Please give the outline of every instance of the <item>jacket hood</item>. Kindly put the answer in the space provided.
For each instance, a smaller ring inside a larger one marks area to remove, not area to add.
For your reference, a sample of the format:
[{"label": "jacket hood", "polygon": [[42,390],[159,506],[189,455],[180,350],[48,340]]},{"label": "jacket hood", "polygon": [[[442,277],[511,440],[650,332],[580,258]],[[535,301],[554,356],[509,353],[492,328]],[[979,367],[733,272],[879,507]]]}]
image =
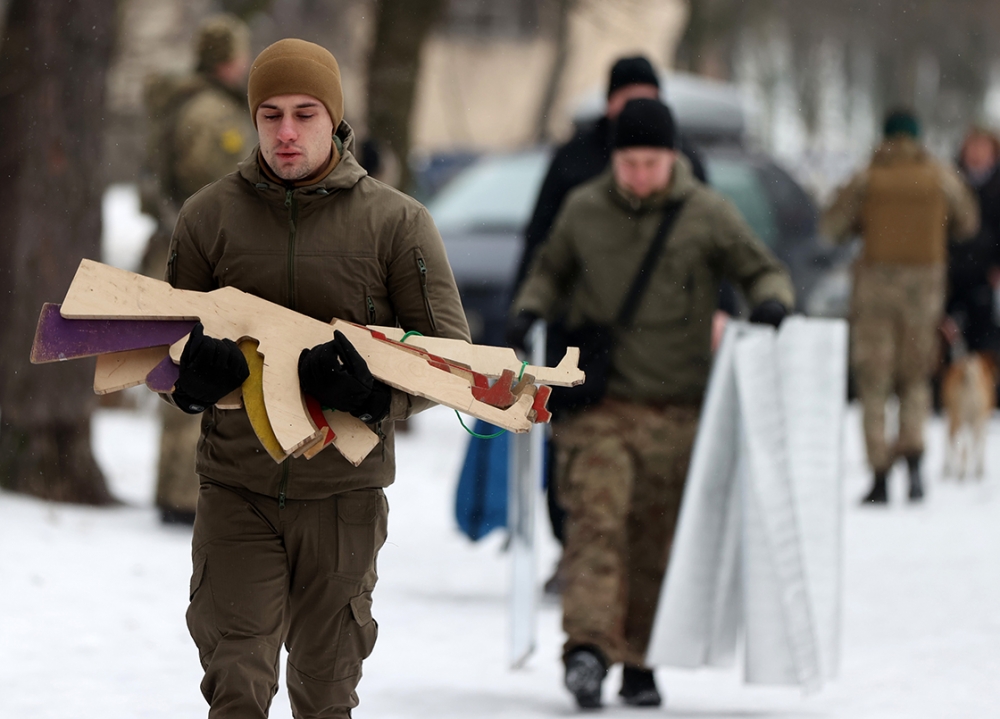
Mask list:
[{"label": "jacket hood", "polygon": [[613,173],[610,169],[606,171],[606,181],[613,201],[626,210],[641,213],[662,209],[667,204],[672,204],[686,199],[696,187],[698,182],[694,176],[690,161],[681,154],[677,153],[669,185],[666,189],[641,200],[632,196],[618,187],[614,179]]},{"label": "jacket hood", "polygon": [[906,136],[898,136],[886,140],[875,150],[872,160],[872,164],[878,166],[886,166],[924,161],[927,157],[927,151],[915,140]]},{"label": "jacket hood", "polygon": [[[358,162],[353,154],[356,141],[355,133],[347,122],[342,121],[335,134],[339,138],[343,148],[341,159],[330,173],[314,184],[293,190],[307,197],[311,195],[325,196],[337,190],[353,188],[368,173]],[[240,176],[260,190],[278,191],[282,202],[287,188],[271,181],[263,171],[259,163],[259,145],[256,145],[250,155],[237,166]]]}]

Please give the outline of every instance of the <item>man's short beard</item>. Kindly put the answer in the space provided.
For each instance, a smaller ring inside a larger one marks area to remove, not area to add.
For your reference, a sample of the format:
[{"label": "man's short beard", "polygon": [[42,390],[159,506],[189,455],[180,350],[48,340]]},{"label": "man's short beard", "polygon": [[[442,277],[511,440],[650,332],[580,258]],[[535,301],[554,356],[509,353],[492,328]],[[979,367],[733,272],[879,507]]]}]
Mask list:
[{"label": "man's short beard", "polygon": [[280,171],[275,169],[275,173],[283,180],[292,182],[306,178],[316,170],[307,168],[303,168],[292,172],[292,175],[287,175]]}]

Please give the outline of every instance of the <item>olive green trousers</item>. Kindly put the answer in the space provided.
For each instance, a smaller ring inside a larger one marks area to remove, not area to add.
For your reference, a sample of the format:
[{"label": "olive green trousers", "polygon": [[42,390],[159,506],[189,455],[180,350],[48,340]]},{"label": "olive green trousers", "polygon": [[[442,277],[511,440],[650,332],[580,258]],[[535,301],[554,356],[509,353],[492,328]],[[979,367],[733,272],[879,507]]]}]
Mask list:
[{"label": "olive green trousers", "polygon": [[209,719],[253,719],[266,717],[278,685],[280,648],[288,648],[287,687],[294,717],[301,719],[348,717],[359,701],[355,690],[361,677],[362,660],[370,655],[377,637],[377,625],[371,614],[377,554],[386,538],[388,506],[382,489],[355,490],[319,500],[286,500],[283,509],[276,499],[202,478],[193,538],[193,567],[187,623],[205,671],[201,689],[210,707]]}]

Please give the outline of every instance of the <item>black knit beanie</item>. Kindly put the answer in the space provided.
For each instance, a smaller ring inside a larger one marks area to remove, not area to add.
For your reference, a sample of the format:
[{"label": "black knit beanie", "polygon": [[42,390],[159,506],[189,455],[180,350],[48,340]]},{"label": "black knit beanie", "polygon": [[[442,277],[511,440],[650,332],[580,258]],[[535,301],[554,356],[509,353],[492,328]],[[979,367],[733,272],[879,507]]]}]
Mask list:
[{"label": "black knit beanie", "polygon": [[659,80],[649,60],[642,56],[620,58],[612,68],[609,81],[608,96],[624,86],[635,84],[648,84],[659,88]]},{"label": "black knit beanie", "polygon": [[618,149],[632,147],[652,147],[670,149],[676,149],[676,130],[674,118],[669,108],[658,100],[642,98],[630,100],[617,118],[614,135],[614,147]]}]

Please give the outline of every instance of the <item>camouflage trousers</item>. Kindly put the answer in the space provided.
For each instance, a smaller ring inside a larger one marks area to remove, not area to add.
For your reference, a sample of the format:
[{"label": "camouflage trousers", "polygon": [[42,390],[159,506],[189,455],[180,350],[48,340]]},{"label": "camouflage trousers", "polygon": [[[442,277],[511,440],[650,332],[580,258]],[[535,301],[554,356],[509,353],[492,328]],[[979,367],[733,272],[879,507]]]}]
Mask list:
[{"label": "camouflage trousers", "polygon": [[160,411],[162,424],[156,493],[156,506],[161,508],[195,512],[199,494],[199,479],[195,471],[196,453],[201,431],[201,416],[187,414],[163,402]]},{"label": "camouflage trousers", "polygon": [[557,452],[559,497],[567,512],[563,564],[563,626],[567,635],[566,652],[580,645],[596,645],[611,663],[623,662],[636,667],[643,666],[679,510],[698,421],[698,407],[691,405],[650,406],[606,398],[601,404],[554,425],[554,440]]},{"label": "camouflage trousers", "polygon": [[[851,361],[863,410],[863,424],[869,462],[876,472],[888,471],[897,458],[923,453],[923,429],[931,407],[930,379],[937,354],[937,329],[943,313],[945,293],[945,267],[938,266],[870,265],[857,268],[852,306],[852,338]],[[899,398],[899,437],[893,442],[887,441],[885,425],[885,403],[894,392]]]}]

